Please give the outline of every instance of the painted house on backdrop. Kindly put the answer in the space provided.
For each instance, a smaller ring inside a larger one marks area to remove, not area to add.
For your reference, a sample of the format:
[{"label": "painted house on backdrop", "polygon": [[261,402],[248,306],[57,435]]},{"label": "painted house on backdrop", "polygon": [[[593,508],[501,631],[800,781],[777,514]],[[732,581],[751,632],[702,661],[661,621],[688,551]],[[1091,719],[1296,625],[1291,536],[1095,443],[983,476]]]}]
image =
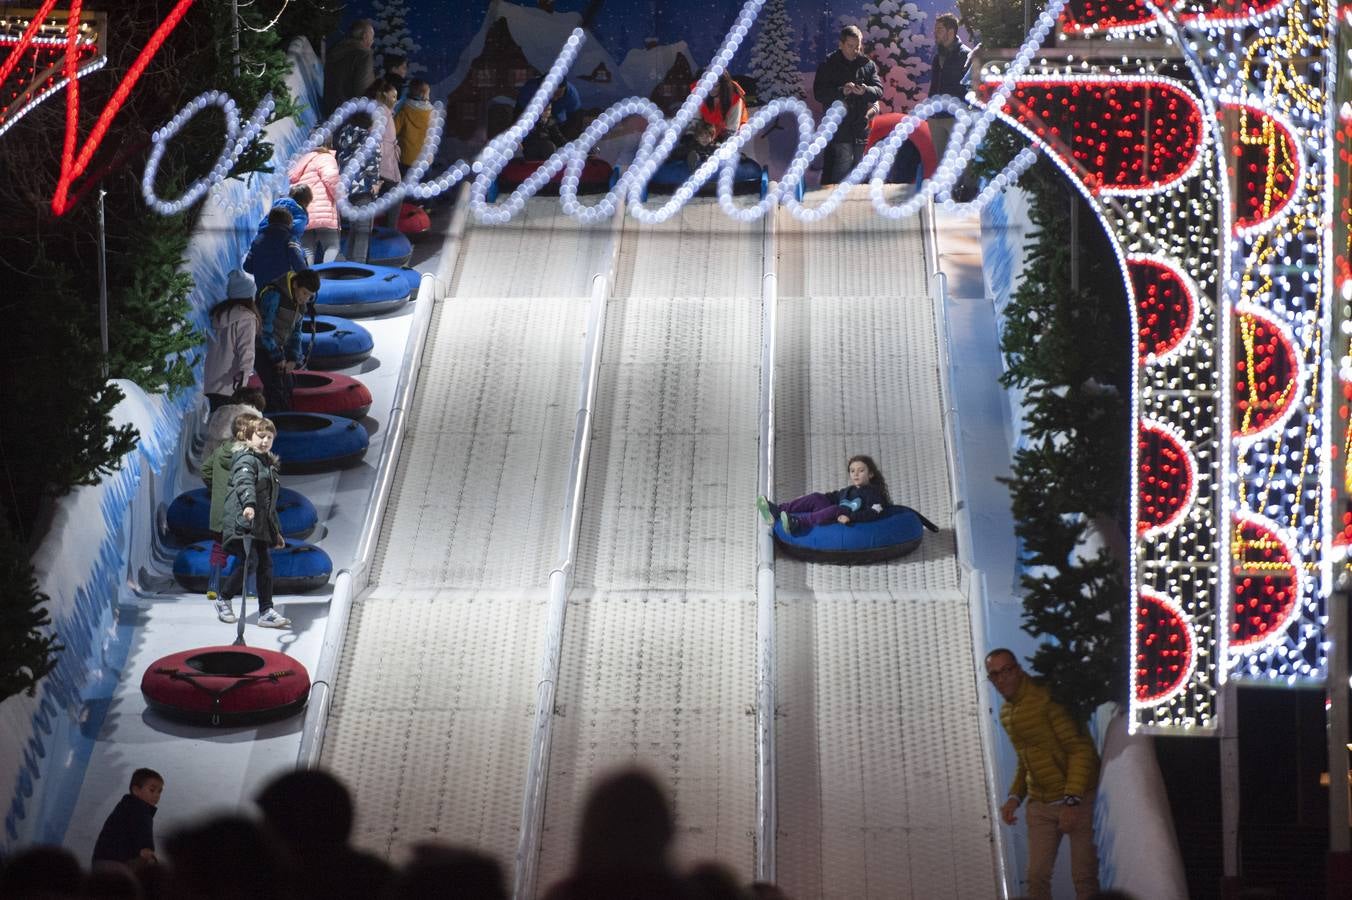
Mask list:
[{"label": "painted house on backdrop", "polygon": [[648,38],[644,48],[629,51],[620,66],[622,78],[632,90],[632,95],[647,97],[669,116],[674,112],[689,93],[689,89],[699,70],[685,41],[660,46],[655,38]]},{"label": "painted house on backdrop", "polygon": [[[548,71],[574,29],[581,26],[581,15],[569,12],[554,12],[498,0],[491,1],[481,28],[461,56],[453,73],[432,88],[433,99],[445,99],[447,115],[446,131],[458,139],[477,142],[494,136],[510,126],[512,105],[523,83]],[[618,74],[620,68],[590,32],[568,76],[580,94],[584,110],[599,111],[634,93]]]}]

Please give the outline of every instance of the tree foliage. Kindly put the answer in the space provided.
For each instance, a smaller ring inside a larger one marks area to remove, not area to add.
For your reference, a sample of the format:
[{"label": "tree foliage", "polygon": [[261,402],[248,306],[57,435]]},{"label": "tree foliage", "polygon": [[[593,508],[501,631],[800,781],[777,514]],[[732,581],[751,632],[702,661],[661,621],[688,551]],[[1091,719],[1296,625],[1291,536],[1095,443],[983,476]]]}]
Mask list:
[{"label": "tree foliage", "polygon": [[[1024,432],[1008,483],[1024,569],[1023,630],[1043,640],[1032,661],[1062,703],[1083,719],[1102,701],[1125,701],[1127,609],[1124,562],[1113,549],[1123,542],[1129,445],[1129,329],[1125,288],[1108,240],[1076,190],[1055,166],[1043,159],[1024,175],[1019,185],[1030,195],[1030,215],[1036,230],[1028,242],[1023,279],[1005,311],[1001,347],[1007,363],[1003,385],[1024,390]],[[1024,139],[1001,127],[988,136],[979,167],[990,175],[1013,157]],[[1071,283],[1071,206],[1079,203],[1080,285]]]},{"label": "tree foliage", "polygon": [[401,56],[409,61],[409,72],[413,73],[423,68],[412,59],[421,47],[414,39],[408,25],[409,13],[405,0],[374,0],[372,9],[376,35],[373,48],[377,57],[382,60],[391,54]]},{"label": "tree foliage", "polygon": [[[233,70],[230,3],[194,3],[129,94],[86,173],[74,186],[75,207],[59,218],[49,209],[60,168],[66,105],[60,98],[36,107],[6,133],[0,160],[0,228],[7,250],[0,258],[0,309],[11,344],[0,360],[0,380],[8,389],[0,423],[0,698],[30,687],[49,670],[59,646],[48,630],[28,555],[40,537],[46,503],[80,485],[91,485],[115,471],[139,439],[133,427],[113,425],[110,414],[124,395],[109,378],[128,378],[152,393],[180,389],[192,384],[192,355],[201,338],[192,328],[188,298],[194,286],[182,263],[199,210],[166,220],[148,210],[140,193],[140,173],[155,131],[191,98],[208,89],[226,90],[248,112],[269,92],[278,102],[276,117],[297,111],[284,82],[289,64],[283,48],[291,33],[332,30],[336,15],[323,0],[261,0],[241,6],[239,72]],[[167,11],[167,5],[91,1],[85,6],[108,16],[107,66],[80,81],[79,141],[84,142],[95,120]],[[170,143],[156,188],[165,196],[207,171],[221,149],[220,115],[203,114]],[[110,352],[105,359],[100,347],[98,194],[105,190]],[[256,141],[233,168],[234,177],[269,169],[273,147]]]},{"label": "tree foliage", "polygon": [[933,37],[918,30],[928,16],[916,4],[902,0],[870,0],[864,4],[864,15],[855,21],[862,31],[864,49],[877,65],[884,92],[883,101],[895,112],[906,112],[921,99],[920,78],[927,68],[925,63],[934,46]]},{"label": "tree foliage", "polygon": [[49,631],[50,621],[44,606],[50,599],[39,590],[31,567],[28,563],[25,544],[12,533],[5,516],[0,516],[0,599],[0,665],[0,699],[23,692],[34,693],[37,682],[55,667],[61,646]]},{"label": "tree foliage", "polygon": [[751,52],[750,70],[756,84],[757,100],[763,104],[779,98],[806,99],[797,49],[797,36],[783,0],[768,0],[759,18],[759,30]]},{"label": "tree foliage", "polygon": [[[984,51],[1018,48],[1023,43],[1028,29],[1024,27],[1025,5],[1032,0],[958,0],[957,5],[962,24],[977,36]],[[1030,23],[1043,8],[1040,4],[1032,4],[1028,10]]]}]

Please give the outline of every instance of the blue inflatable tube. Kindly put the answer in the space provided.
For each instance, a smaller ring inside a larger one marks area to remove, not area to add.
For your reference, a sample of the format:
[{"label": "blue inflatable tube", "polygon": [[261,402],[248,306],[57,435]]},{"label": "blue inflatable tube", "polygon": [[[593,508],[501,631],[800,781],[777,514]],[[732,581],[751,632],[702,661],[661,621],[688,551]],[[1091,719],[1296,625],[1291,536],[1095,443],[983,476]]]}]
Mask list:
[{"label": "blue inflatable tube", "polygon": [[868,564],[902,557],[912,552],[920,545],[925,530],[939,531],[936,525],[909,507],[892,506],[887,508],[878,520],[850,525],[831,524],[808,529],[796,535],[787,535],[777,520],[773,529],[775,541],[788,556],[810,562],[847,565]]},{"label": "blue inflatable tube", "polygon": [[321,277],[321,286],[315,300],[316,310],[331,315],[360,317],[385,313],[403,306],[410,299],[411,291],[401,268],[345,262],[320,263],[313,268]]},{"label": "blue inflatable tube", "polygon": [[363,458],[369,446],[369,437],[365,428],[355,420],[332,415],[316,413],[282,412],[269,415],[278,431],[272,450],[281,460],[282,474],[295,474],[328,471],[344,468],[355,464]]},{"label": "blue inflatable tube", "polygon": [[[655,172],[644,193],[645,201],[648,194],[671,194],[691,176],[691,169],[684,159],[668,159]],[[768,175],[765,169],[753,160],[744,157],[739,160],[734,178],[734,195],[758,193],[763,198],[768,189]],[[718,171],[697,191],[696,196],[715,196],[717,191]]]},{"label": "blue inflatable tube", "polygon": [[[177,497],[168,507],[166,513],[166,526],[175,538],[185,544],[201,541],[211,541],[214,537],[209,527],[209,515],[211,498],[209,489],[204,487],[185,492]],[[308,536],[318,523],[317,511],[311,502],[297,491],[282,487],[279,494],[277,507],[278,515],[284,536],[298,539]]]},{"label": "blue inflatable tube", "polygon": [[420,286],[423,273],[415,269],[404,266],[396,270],[405,281],[409,292],[410,300],[414,299]]},{"label": "blue inflatable tube", "polygon": [[[366,262],[391,267],[403,267],[410,261],[412,254],[412,244],[408,237],[396,229],[385,226],[377,226],[373,228],[369,243]],[[351,234],[349,230],[343,236],[341,247],[344,256],[348,256]]]},{"label": "blue inflatable tube", "polygon": [[325,315],[315,316],[313,328],[308,317],[303,321],[302,343],[303,349],[308,358],[308,368],[316,370],[333,370],[351,367],[369,358],[374,350],[374,339],[367,329],[349,319]]},{"label": "blue inflatable tube", "polygon": [[[274,572],[274,592],[287,594],[308,592],[326,586],[333,571],[332,561],[326,552],[314,545],[287,538],[285,549],[271,549]],[[200,593],[206,590],[210,569],[210,541],[204,541],[189,545],[179,552],[174,562],[173,571],[175,580],[187,591]],[[238,561],[231,555],[223,569],[223,578],[231,573]]]}]

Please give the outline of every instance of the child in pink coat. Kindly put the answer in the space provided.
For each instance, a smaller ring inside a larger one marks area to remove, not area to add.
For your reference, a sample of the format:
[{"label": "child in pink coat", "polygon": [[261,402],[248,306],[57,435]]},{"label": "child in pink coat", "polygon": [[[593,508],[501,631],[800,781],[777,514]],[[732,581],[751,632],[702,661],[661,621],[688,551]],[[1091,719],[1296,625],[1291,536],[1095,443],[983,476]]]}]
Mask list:
[{"label": "child in pink coat", "polygon": [[302,244],[313,263],[330,262],[336,258],[339,248],[341,221],[337,206],[340,189],[340,168],[332,149],[325,145],[301,156],[292,166],[289,175],[292,185],[307,185],[313,194],[308,208],[309,220],[302,238]]}]

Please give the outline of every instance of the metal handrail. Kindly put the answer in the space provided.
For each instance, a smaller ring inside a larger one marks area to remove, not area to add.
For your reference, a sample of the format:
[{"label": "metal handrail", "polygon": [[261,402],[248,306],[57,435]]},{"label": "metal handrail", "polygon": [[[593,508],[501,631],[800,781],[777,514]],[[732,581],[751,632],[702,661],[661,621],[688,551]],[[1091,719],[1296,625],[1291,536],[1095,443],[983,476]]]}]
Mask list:
[{"label": "metal handrail", "polygon": [[319,658],[313,673],[310,696],[302,729],[296,764],[297,769],[312,769],[319,764],[338,665],[346,635],[352,601],[368,587],[370,568],[392,487],[406,431],[406,416],[415,391],[434,304],[445,298],[463,239],[469,204],[458,197],[443,249],[437,277],[425,272],[420,281],[411,329],[412,345],[405,353],[396,387],[390,418],[386,426],[387,442],[366,505],[367,513],[351,563],[337,572]]},{"label": "metal handrail", "polygon": [[[958,561],[964,576],[973,648],[972,675],[978,698],[986,687],[977,673],[984,671],[984,661],[979,640],[987,634],[986,609],[988,599],[985,573],[974,565],[970,507],[964,499],[965,469],[962,458],[960,418],[953,389],[953,362],[951,352],[951,331],[946,311],[948,296],[946,275],[940,270],[934,205],[931,199],[927,206],[923,231],[926,257],[932,264],[930,275],[930,296],[936,321],[941,389],[948,401],[942,409],[948,449],[946,455],[954,514],[954,527]],[[1010,862],[1012,851],[995,815],[1004,797],[998,773],[993,763],[996,737],[990,715],[981,714],[978,718],[982,742],[986,787],[991,815],[995,871],[1002,897],[1008,898],[1016,895]]]},{"label": "metal handrail", "polygon": [[[757,515],[756,524],[758,530],[756,718],[757,741],[756,804],[757,835],[755,868],[757,880],[773,883],[776,879],[777,798],[775,721],[776,717],[776,648],[775,607],[776,595],[773,539]],[[777,314],[776,215],[773,209],[767,216],[762,242],[762,267],[761,384],[758,416],[759,428],[758,491],[761,495],[774,496],[775,370]]]},{"label": "metal handrail", "polygon": [[624,206],[620,206],[613,221],[605,271],[594,274],[566,494],[559,541],[559,562],[549,574],[544,646],[541,652],[533,730],[522,809],[520,834],[514,862],[514,898],[534,898],[538,873],[539,845],[544,813],[545,793],[566,610],[580,532],[595,403],[597,397],[608,300],[613,288],[619,250]]}]

